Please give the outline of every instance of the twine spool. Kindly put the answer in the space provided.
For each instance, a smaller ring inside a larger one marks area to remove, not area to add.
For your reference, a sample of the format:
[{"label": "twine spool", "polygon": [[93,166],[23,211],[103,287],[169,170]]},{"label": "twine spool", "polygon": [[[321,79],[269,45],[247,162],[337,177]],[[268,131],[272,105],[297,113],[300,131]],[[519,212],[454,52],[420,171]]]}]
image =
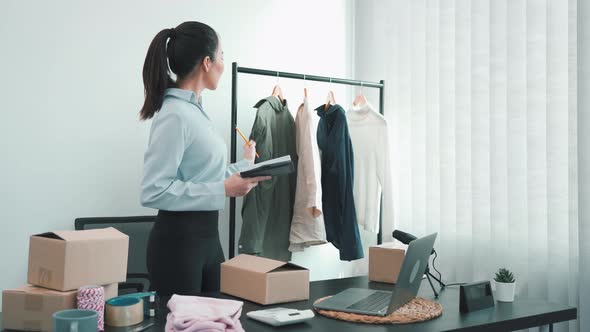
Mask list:
[{"label": "twine spool", "polygon": [[84,309],[93,310],[98,313],[98,330],[103,332],[104,328],[104,313],[105,301],[104,288],[101,286],[84,286],[79,288],[77,296],[77,305],[78,309]]}]

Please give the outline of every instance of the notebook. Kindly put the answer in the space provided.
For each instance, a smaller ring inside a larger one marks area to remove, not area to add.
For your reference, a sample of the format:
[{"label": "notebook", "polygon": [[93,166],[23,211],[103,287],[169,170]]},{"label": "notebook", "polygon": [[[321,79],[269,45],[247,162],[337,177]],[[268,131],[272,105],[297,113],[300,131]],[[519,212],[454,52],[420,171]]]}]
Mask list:
[{"label": "notebook", "polygon": [[239,174],[244,178],[248,178],[262,176],[275,176],[289,174],[294,172],[295,168],[293,163],[289,155],[285,156],[258,163],[247,168]]}]

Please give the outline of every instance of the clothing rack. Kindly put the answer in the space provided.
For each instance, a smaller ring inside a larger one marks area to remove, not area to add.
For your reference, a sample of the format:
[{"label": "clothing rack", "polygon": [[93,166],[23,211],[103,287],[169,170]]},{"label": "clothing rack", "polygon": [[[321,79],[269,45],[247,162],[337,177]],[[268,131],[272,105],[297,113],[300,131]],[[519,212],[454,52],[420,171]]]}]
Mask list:
[{"label": "clothing rack", "polygon": [[[275,71],[253,68],[239,67],[237,62],[232,62],[232,88],[231,133],[231,151],[230,153],[231,163],[236,163],[236,158],[237,136],[235,128],[237,127],[238,81],[238,75],[239,73],[295,79],[334,83],[339,84],[375,88],[380,89],[379,106],[379,114],[384,115],[384,80],[380,80],[380,83],[345,79],[295,73]],[[233,196],[230,200],[230,217],[229,244],[229,259],[235,257],[235,199]],[[382,207],[383,201],[381,197],[381,208],[379,224],[379,231],[377,235],[377,240],[378,244],[382,244]]]}]

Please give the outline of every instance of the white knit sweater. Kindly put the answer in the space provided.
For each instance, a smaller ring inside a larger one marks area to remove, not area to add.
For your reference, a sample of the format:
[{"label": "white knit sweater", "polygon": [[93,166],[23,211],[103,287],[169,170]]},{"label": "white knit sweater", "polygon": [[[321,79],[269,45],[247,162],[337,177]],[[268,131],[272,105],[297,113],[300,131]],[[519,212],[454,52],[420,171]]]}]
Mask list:
[{"label": "white knit sweater", "polygon": [[354,154],[354,198],[357,215],[358,224],[368,231],[377,233],[379,229],[379,216],[381,196],[383,191],[383,225],[382,232],[384,241],[390,239],[394,226],[393,214],[392,177],[390,154],[390,143],[387,123],[384,117],[373,109],[370,103],[357,107],[353,106],[347,112],[348,125]]}]

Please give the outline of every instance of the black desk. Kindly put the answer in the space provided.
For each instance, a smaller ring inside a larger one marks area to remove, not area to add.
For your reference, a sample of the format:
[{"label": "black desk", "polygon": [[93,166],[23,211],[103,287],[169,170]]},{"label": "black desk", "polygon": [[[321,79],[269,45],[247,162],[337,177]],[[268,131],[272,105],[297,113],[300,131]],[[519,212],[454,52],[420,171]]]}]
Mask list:
[{"label": "black desk", "polygon": [[[335,294],[344,289],[351,287],[391,290],[392,286],[387,284],[368,282],[367,276],[341,279],[318,281],[312,282],[310,288],[310,300],[269,306],[262,306],[245,300],[241,320],[244,329],[249,332],[280,331],[379,331],[423,332],[446,331],[509,331],[545,325],[550,325],[552,331],[552,324],[577,318],[577,309],[566,305],[550,303],[542,300],[518,298],[512,303],[506,303],[496,302],[496,307],[461,315],[458,308],[458,300],[459,292],[456,286],[444,290],[437,301],[443,305],[443,315],[436,319],[421,323],[402,325],[373,325],[352,323],[335,320],[319,315],[309,321],[304,323],[276,328],[257,322],[246,317],[245,313],[250,311],[281,306],[300,309],[310,309],[314,300],[326,296]],[[145,331],[147,332],[164,331],[165,315],[156,319],[152,319],[134,327],[143,325],[153,321],[157,324]],[[427,282],[423,282],[418,295],[424,298],[433,299],[433,294]],[[119,332],[130,331],[130,328],[107,328],[105,332]],[[216,293],[216,297],[232,299],[233,297]]]}]

